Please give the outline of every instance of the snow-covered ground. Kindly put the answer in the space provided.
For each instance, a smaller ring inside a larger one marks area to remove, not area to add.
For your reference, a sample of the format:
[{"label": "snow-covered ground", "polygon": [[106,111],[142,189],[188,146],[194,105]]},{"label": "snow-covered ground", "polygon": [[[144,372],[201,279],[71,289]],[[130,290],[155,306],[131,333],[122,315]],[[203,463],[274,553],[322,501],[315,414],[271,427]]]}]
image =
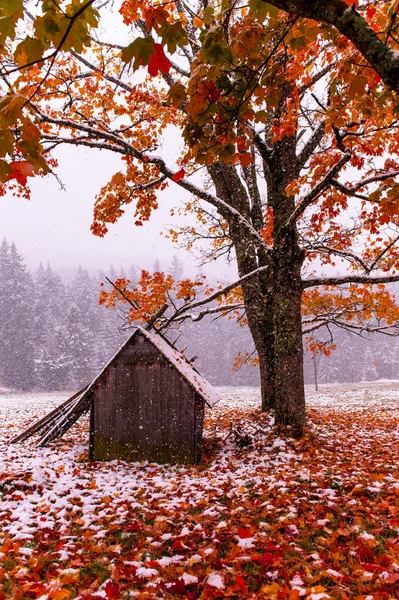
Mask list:
[{"label": "snow-covered ground", "polygon": [[[312,583],[318,572],[325,572],[325,580],[350,591],[360,580],[381,586],[385,576],[395,587],[399,579],[399,560],[370,571],[357,560],[353,573],[339,558],[342,548],[324,551],[323,540],[327,535],[334,549],[336,527],[341,539],[351,535],[352,553],[365,546],[372,548],[379,530],[391,522],[392,540],[399,535],[399,520],[391,518],[385,509],[368,524],[367,515],[363,516],[365,498],[374,512],[378,510],[380,497],[399,498],[399,430],[396,416],[399,406],[399,382],[381,382],[373,384],[322,386],[318,393],[309,385],[307,392],[312,434],[298,443],[277,436],[270,428],[270,418],[259,413],[260,394],[257,388],[218,388],[223,399],[206,417],[205,461],[199,466],[177,466],[119,462],[89,464],[84,460],[87,447],[87,422],[83,419],[65,438],[45,448],[37,448],[32,440],[11,446],[8,442],[30,424],[51,410],[70,394],[13,394],[0,396],[0,569],[11,555],[14,562],[0,588],[0,598],[11,597],[11,586],[20,586],[26,596],[46,600],[69,597],[65,589],[72,595],[118,598],[128,589],[130,596],[162,598],[197,598],[205,587],[222,593],[236,586],[238,597],[276,597],[276,585],[287,585],[309,599],[338,598],[324,580],[323,586]],[[261,424],[266,432],[259,435],[252,447],[241,450],[226,437],[230,424]],[[257,575],[262,578],[265,596],[254,596],[245,586]],[[51,553],[51,565],[38,577],[32,565]],[[89,564],[101,562],[103,575],[88,575]],[[263,571],[243,569],[248,560],[261,561]]]},{"label": "snow-covered ground", "polygon": [[[314,384],[305,386],[306,400],[308,406],[315,407],[324,407],[342,409],[361,409],[382,407],[386,409],[399,409],[399,381],[381,381],[374,382],[364,382],[349,384],[326,384],[320,385],[316,393]],[[260,389],[255,387],[222,387],[217,389],[225,402],[257,407],[260,402]]]}]

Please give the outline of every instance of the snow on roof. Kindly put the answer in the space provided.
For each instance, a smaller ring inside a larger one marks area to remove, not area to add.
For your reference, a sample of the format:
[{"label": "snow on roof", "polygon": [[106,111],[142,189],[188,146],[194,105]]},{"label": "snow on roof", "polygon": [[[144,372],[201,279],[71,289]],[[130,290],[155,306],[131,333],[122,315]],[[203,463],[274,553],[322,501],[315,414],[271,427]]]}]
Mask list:
[{"label": "snow on roof", "polygon": [[137,326],[136,332],[130,337],[128,341],[138,332],[145,336],[159,351],[180,373],[186,380],[205,401],[212,408],[221,398],[213,387],[204,377],[200,375],[181,353],[172,347],[166,340],[156,333],[149,331]]}]

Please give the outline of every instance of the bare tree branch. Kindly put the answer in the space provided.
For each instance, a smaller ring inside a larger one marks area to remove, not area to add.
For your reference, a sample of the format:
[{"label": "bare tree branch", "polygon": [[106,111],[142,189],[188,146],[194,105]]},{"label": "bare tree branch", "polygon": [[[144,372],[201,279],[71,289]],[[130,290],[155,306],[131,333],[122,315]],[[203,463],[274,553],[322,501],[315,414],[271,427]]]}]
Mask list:
[{"label": "bare tree branch", "polygon": [[302,285],[303,289],[318,286],[322,286],[343,285],[353,283],[372,285],[375,284],[385,284],[399,281],[399,275],[376,276],[346,275],[348,276],[343,276],[319,278],[310,278],[302,281]]}]

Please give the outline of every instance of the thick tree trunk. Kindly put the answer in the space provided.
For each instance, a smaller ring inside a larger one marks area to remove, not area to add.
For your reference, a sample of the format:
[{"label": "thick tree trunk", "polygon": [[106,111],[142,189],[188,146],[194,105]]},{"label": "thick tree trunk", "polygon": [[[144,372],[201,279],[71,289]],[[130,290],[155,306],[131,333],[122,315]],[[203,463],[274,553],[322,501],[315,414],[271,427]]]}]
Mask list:
[{"label": "thick tree trunk", "polygon": [[275,408],[276,404],[275,381],[275,358],[274,335],[274,321],[273,317],[272,304],[270,299],[261,298],[257,301],[262,303],[261,310],[257,311],[253,305],[246,299],[246,311],[249,327],[259,359],[259,369],[261,389],[262,411],[264,412]]},{"label": "thick tree trunk", "polygon": [[272,326],[273,320],[268,318],[268,321],[260,324],[261,328],[263,330],[263,345],[258,349],[261,390],[262,412],[265,412],[276,408],[276,393],[275,370],[274,336]]},{"label": "thick tree trunk", "polygon": [[301,269],[305,255],[298,245],[296,223],[290,220],[295,209],[295,198],[286,194],[287,185],[297,176],[296,168],[295,141],[287,137],[277,144],[270,166],[268,185],[269,199],[274,212],[273,283],[273,304],[275,360],[276,406],[276,425],[291,426],[296,436],[302,435],[306,419],[304,388],[301,302],[302,292]]},{"label": "thick tree trunk", "polygon": [[[273,304],[271,299],[269,281],[270,273],[254,277],[242,286],[245,309],[249,327],[259,359],[262,402],[262,411],[275,408],[275,377]],[[262,217],[261,210],[256,201],[254,190],[247,192],[240,179],[235,168],[228,165],[217,164],[207,168],[216,187],[218,196],[233,207],[260,231],[262,224]],[[254,243],[245,227],[227,212],[222,215],[229,223],[229,232],[236,254],[238,271],[240,276],[247,274],[267,264],[267,257]],[[256,187],[255,176],[251,186]],[[260,214],[255,213],[258,207]]]},{"label": "thick tree trunk", "polygon": [[289,426],[293,428],[294,434],[298,436],[302,435],[306,417],[305,406],[303,368],[302,324],[301,311],[301,285],[297,265],[284,265],[280,263],[276,276],[274,299],[274,314],[275,326],[274,331],[275,351],[276,413],[275,417],[276,425]]}]

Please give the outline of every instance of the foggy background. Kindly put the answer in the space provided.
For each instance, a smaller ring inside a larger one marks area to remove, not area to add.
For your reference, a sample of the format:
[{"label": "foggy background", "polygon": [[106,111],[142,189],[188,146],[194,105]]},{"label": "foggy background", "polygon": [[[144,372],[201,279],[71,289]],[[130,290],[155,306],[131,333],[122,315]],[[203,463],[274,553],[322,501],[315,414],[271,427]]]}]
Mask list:
[{"label": "foggy background", "polygon": [[[125,214],[102,239],[93,236],[90,230],[94,200],[99,190],[122,165],[119,157],[88,149],[69,148],[57,148],[56,155],[60,166],[55,170],[63,185],[53,176],[28,179],[32,192],[30,201],[9,194],[0,198],[0,241],[7,239],[9,253],[14,243],[14,265],[7,281],[0,279],[0,386],[28,390],[75,390],[89,381],[121,345],[127,334],[120,331],[123,316],[117,311],[98,306],[99,283],[107,276],[111,278],[126,276],[134,280],[142,268],[153,271],[158,260],[157,269],[171,272],[174,255],[184,276],[191,277],[198,271],[199,262],[185,250],[178,249],[160,232],[174,222],[169,211],[188,199],[188,195],[173,183],[159,195],[159,208],[142,228],[134,225],[134,206],[128,206]],[[194,365],[215,385],[259,385],[257,369],[246,365],[233,372],[232,367],[238,352],[253,352],[253,344],[248,329],[228,319],[209,317],[197,323],[184,325],[178,347],[185,348],[188,357],[199,356]],[[329,357],[316,357],[316,366],[319,383],[368,381],[399,378],[399,348],[397,340],[378,335],[366,340],[342,331],[334,331],[337,350]],[[202,268],[209,282],[232,281],[236,276],[236,267],[219,260]],[[178,156],[178,140],[175,132],[168,132],[165,142],[172,162]],[[305,355],[305,380],[309,383],[314,381],[314,363],[311,356]]]},{"label": "foggy background", "polygon": [[[131,332],[122,327],[125,323],[123,307],[107,308],[98,304],[100,285],[107,275],[113,280],[125,276],[135,285],[140,274],[133,263],[128,267],[110,265],[106,271],[89,270],[82,266],[75,268],[69,263],[67,271],[53,269],[49,261],[35,269],[28,269],[22,255],[14,243],[9,243],[4,239],[0,246],[0,388],[28,391],[76,391],[91,381],[109,360]],[[233,371],[234,360],[239,352],[253,352],[253,345],[248,328],[231,319],[212,315],[196,323],[185,322],[179,332],[172,332],[169,337],[173,342],[179,337],[177,347],[184,350],[187,358],[197,357],[194,364],[214,385],[255,386],[259,384],[257,368],[247,364]],[[334,335],[337,350],[328,357],[305,355],[305,377],[307,384],[315,381],[315,363],[319,383],[369,381],[380,379],[396,379],[399,371],[399,340],[377,335],[367,340],[342,330],[335,330]],[[159,255],[150,271],[164,270],[180,281],[186,274],[184,265],[175,253],[171,258]]]}]

